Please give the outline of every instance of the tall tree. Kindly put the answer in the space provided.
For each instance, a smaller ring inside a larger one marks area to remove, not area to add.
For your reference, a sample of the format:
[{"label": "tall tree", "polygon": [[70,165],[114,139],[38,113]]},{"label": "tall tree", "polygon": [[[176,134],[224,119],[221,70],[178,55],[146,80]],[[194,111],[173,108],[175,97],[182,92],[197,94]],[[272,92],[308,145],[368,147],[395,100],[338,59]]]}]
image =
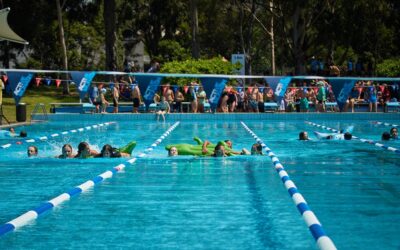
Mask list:
[{"label": "tall tree", "polygon": [[116,42],[117,38],[116,27],[116,5],[115,0],[104,0],[104,6],[103,13],[105,32],[105,41],[106,59],[105,66],[106,70],[115,71],[117,70],[117,55]]},{"label": "tall tree", "polygon": [[315,23],[320,20],[322,15],[326,10],[335,0],[322,0],[324,1],[313,0],[309,1],[305,0],[299,0],[297,1],[277,2],[279,10],[279,18],[282,23],[287,39],[286,39],[294,61],[295,74],[299,74],[301,75],[306,73],[307,51],[311,45],[315,46],[314,43],[318,33],[315,29]]},{"label": "tall tree", "polygon": [[191,20],[192,40],[191,38],[192,44],[192,57],[198,59],[200,58],[200,50],[198,38],[199,33],[198,18],[198,10],[197,5],[198,1],[196,0],[190,0],[190,12]]},{"label": "tall tree", "polygon": [[[68,72],[68,61],[67,52],[64,34],[63,20],[62,17],[62,7],[60,4],[60,0],[56,0],[57,12],[59,31],[59,37],[62,49],[62,53],[63,69]],[[64,81],[63,84],[63,94],[67,94],[68,95],[70,94],[69,85],[69,81]],[[67,80],[69,78],[68,74],[64,74]],[[65,0],[63,4],[64,5],[65,4]]]},{"label": "tall tree", "polygon": [[[274,14],[271,14],[270,25],[270,29],[268,33],[270,35],[271,45],[271,67],[272,75],[275,75],[276,73],[275,54],[275,42],[274,23]],[[270,0],[269,3],[269,9],[271,13],[274,13],[274,7],[273,0]]]},{"label": "tall tree", "polygon": [[[255,19],[256,5],[256,1],[250,0],[249,7],[246,6],[246,0],[241,0],[238,2],[239,6],[239,12],[240,24],[239,29],[240,37],[240,41],[242,52],[245,56],[245,70],[246,74],[252,74],[252,54],[253,32],[253,28]],[[250,15],[246,15],[246,8],[249,8]]]}]

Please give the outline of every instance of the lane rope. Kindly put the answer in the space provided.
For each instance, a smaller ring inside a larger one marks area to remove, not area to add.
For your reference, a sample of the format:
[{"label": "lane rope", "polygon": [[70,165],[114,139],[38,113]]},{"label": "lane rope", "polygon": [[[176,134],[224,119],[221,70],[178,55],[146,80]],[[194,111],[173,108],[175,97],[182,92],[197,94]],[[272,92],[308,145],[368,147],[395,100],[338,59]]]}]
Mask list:
[{"label": "lane rope", "polygon": [[[400,150],[396,148],[388,146],[378,142],[368,139],[359,138],[359,137],[352,135],[352,139],[355,139],[365,143],[373,145],[386,150],[400,154]],[[311,122],[307,121],[305,121],[305,123],[310,125],[316,127],[330,131],[334,132],[335,133],[339,133],[340,131],[326,126]]]},{"label": "lane rope", "polygon": [[270,158],[280,178],[292,199],[315,240],[319,249],[326,250],[332,250],[337,249],[332,240],[328,237],[323,229],[321,224],[316,216],[312,210],[311,210],[303,196],[299,192],[295,184],[291,179],[276,155],[270,149],[245,123],[241,121],[242,126],[252,135],[256,142],[260,143],[267,154]]},{"label": "lane rope", "polygon": [[135,157],[129,160],[122,164],[117,165],[110,170],[106,171],[92,179],[85,182],[73,188],[67,192],[63,193],[56,197],[31,210],[8,222],[0,226],[0,237],[9,232],[13,231],[26,225],[30,222],[38,218],[39,216],[64,202],[69,200],[73,197],[78,195],[88,190],[98,184],[109,178],[112,178],[114,174],[118,173],[130,164],[134,164],[137,158],[142,158],[153,151],[153,149],[159,145],[179,124],[179,122],[177,122],[173,125],[165,132],[152,144],[141,153]]},{"label": "lane rope", "polygon": [[374,124],[386,126],[396,127],[400,127],[398,126],[400,125],[387,123],[385,122],[373,121],[372,123]]},{"label": "lane rope", "polygon": [[[86,131],[97,128],[111,125],[112,124],[116,124],[116,122],[104,122],[106,123],[102,123],[83,127],[66,131],[61,132],[59,133],[55,133],[45,136],[40,136],[33,138],[18,140],[19,144],[26,143],[30,143],[41,142],[61,136],[63,136],[69,134]],[[9,144],[0,145],[0,149],[5,149],[9,148],[13,145],[15,145],[12,143],[7,143]]]}]

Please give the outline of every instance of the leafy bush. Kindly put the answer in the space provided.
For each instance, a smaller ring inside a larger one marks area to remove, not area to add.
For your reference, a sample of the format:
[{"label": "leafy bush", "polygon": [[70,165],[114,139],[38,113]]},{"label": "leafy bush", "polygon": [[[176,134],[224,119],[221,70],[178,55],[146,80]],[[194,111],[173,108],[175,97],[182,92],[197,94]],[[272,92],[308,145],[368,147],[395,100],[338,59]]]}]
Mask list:
[{"label": "leafy bush", "polygon": [[[231,75],[236,70],[240,68],[240,65],[234,65],[228,61],[225,60],[221,57],[217,57],[210,59],[201,59],[197,60],[193,59],[181,61],[174,61],[163,64],[160,71],[162,73],[170,73],[193,74],[214,74]],[[180,86],[186,85],[190,82],[199,79],[178,78],[174,78],[170,79],[168,78],[164,80]]]},{"label": "leafy bush", "polygon": [[165,58],[172,61],[175,60],[180,61],[185,60],[188,58],[190,58],[190,54],[188,50],[182,47],[177,41],[169,40],[163,40],[159,42],[160,59],[161,58]]},{"label": "leafy bush", "polygon": [[396,77],[400,76],[400,60],[399,58],[395,58],[393,59],[389,59],[385,60],[381,63],[377,64],[377,72],[378,76],[387,77]]}]

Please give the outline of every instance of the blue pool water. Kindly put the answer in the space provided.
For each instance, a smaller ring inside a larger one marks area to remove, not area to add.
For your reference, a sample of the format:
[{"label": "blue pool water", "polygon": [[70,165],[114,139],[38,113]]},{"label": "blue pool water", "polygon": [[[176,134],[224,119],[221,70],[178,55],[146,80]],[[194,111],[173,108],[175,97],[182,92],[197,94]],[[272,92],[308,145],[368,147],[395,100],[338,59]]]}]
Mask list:
[{"label": "blue pool water", "polygon": [[[173,248],[188,249],[317,249],[314,240],[274,169],[269,156],[241,156],[215,159],[184,156],[168,159],[164,145],[175,143],[190,143],[195,136],[216,141],[228,138],[233,140],[235,149],[248,148],[255,142],[238,120],[217,121],[184,121],[149,154],[113,177],[55,208],[28,225],[0,238],[0,249],[78,248],[169,249]],[[359,141],[297,141],[299,131],[306,130],[313,139],[312,131],[328,132],[298,121],[248,120],[244,121],[275,153],[338,249],[398,249],[400,245],[397,229],[400,220],[399,155]],[[143,151],[164,133],[174,122],[159,123],[152,121],[120,121],[113,125],[70,134],[44,142],[35,143],[39,148],[40,158],[31,159],[26,157],[26,144],[18,145],[13,142],[10,148],[0,150],[0,224],[5,223],[48,200],[126,161],[128,159],[112,159],[62,160],[54,158],[64,143],[71,143],[75,148],[80,141],[87,141],[98,150],[105,142],[119,147],[133,140],[139,141],[133,156]],[[365,120],[351,120],[333,121],[321,119],[311,121],[338,129],[354,124],[354,135],[379,141],[382,131],[388,131],[390,127],[379,126]],[[101,122],[80,120],[76,121],[56,121],[24,127],[32,138],[95,124]],[[400,148],[400,141],[391,141],[384,144]],[[9,143],[10,139],[0,139],[0,144]]]}]

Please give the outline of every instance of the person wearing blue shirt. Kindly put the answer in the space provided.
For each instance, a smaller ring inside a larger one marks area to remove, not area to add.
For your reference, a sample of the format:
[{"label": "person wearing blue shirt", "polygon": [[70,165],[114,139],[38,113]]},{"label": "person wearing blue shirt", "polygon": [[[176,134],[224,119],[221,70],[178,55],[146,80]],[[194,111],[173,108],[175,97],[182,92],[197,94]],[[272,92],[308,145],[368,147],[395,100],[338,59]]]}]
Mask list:
[{"label": "person wearing blue shirt", "polygon": [[317,75],[319,68],[319,64],[318,59],[317,61],[313,55],[311,62],[311,75]]},{"label": "person wearing blue shirt", "polygon": [[97,86],[95,85],[97,84],[92,84],[91,88],[89,90],[89,99],[92,104],[95,102],[99,95],[99,91]]},{"label": "person wearing blue shirt", "polygon": [[347,71],[348,75],[352,75],[353,73],[353,64],[352,59],[349,59],[347,63]]}]

